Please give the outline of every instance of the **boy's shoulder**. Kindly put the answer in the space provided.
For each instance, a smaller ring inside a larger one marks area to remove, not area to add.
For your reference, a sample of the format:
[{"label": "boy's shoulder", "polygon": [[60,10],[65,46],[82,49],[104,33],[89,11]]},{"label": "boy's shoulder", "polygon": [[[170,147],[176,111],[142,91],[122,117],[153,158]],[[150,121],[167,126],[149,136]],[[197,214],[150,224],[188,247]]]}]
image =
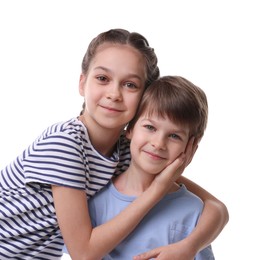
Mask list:
[{"label": "boy's shoulder", "polygon": [[198,209],[196,210],[202,211],[204,204],[200,197],[188,190],[186,186],[184,184],[180,184],[180,189],[172,194],[171,197],[177,200],[181,200],[182,206],[184,207]]}]

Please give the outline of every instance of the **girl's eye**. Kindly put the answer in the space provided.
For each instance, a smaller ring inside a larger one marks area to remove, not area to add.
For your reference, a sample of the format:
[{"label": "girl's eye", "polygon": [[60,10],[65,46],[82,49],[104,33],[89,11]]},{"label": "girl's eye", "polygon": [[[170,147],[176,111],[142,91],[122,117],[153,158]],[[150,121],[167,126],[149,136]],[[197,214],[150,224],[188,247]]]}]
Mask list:
[{"label": "girl's eye", "polygon": [[95,77],[98,78],[96,79],[102,82],[106,82],[107,81],[107,77],[106,77],[102,75]]},{"label": "girl's eye", "polygon": [[127,87],[131,89],[137,89],[137,87],[134,83],[130,82],[126,82],[125,85]]}]

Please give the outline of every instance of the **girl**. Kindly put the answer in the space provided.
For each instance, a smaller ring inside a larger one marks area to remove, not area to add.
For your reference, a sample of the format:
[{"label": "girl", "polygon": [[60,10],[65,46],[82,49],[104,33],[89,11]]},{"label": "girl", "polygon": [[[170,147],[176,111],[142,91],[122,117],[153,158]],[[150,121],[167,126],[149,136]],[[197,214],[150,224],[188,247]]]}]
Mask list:
[{"label": "girl", "polygon": [[[114,248],[119,242],[129,234],[146,214],[165,194],[169,188],[182,172],[191,159],[196,148],[196,144],[189,144],[186,156],[178,158],[156,178],[149,188],[121,213],[112,220],[96,228],[92,229],[88,211],[87,200],[108,183],[112,176],[125,170],[130,163],[129,143],[126,139],[124,129],[126,125],[134,116],[144,90],[150,83],[159,77],[159,70],[157,66],[157,57],[145,38],[139,34],[117,29],[102,33],[92,40],[82,62],[82,73],[80,77],[79,90],[85,101],[84,109],[81,115],[64,122],[58,123],[48,128],[19,156],[9,165],[1,171],[0,180],[1,204],[0,227],[1,231],[0,242],[0,259],[60,259],[64,240],[72,259],[99,259]],[[205,201],[205,208],[197,229],[185,240],[187,252],[199,250],[218,235],[228,220],[228,213],[225,205],[220,202],[202,189],[189,187],[192,183],[183,181],[191,191],[193,191]],[[169,247],[156,249],[167,252]]]}]

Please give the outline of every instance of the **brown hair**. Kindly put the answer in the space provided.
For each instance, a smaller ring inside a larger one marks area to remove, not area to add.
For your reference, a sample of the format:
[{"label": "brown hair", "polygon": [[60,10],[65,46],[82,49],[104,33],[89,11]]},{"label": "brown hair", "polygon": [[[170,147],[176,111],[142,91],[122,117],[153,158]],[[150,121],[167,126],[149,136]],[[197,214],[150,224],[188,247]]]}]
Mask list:
[{"label": "brown hair", "polygon": [[[84,56],[82,63],[82,72],[84,75],[88,72],[89,66],[92,60],[95,56],[99,46],[105,43],[120,44],[125,45],[129,45],[136,49],[144,58],[146,69],[146,74],[145,89],[155,80],[159,78],[159,74],[160,74],[158,66],[157,67],[158,60],[153,48],[150,47],[148,42],[146,38],[140,34],[135,32],[130,32],[126,30],[122,29],[112,29],[101,33],[91,41]],[[84,110],[85,104],[84,102],[83,108]],[[83,110],[81,113],[82,114]]]},{"label": "brown hair", "polygon": [[128,126],[128,130],[132,129],[140,116],[144,114],[149,116],[155,113],[156,115],[164,118],[166,117],[178,124],[184,125],[188,125],[190,132],[190,136],[194,136],[198,139],[201,139],[206,128],[208,116],[208,107],[207,98],[203,90],[184,78],[179,76],[164,76],[151,84],[145,91],[135,116]]}]

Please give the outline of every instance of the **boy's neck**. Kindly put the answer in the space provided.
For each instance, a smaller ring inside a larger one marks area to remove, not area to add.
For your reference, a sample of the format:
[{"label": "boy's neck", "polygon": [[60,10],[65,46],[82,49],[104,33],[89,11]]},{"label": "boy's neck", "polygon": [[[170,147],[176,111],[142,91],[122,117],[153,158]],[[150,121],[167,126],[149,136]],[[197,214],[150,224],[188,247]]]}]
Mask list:
[{"label": "boy's neck", "polygon": [[[127,171],[121,174],[112,180],[115,187],[120,193],[131,196],[138,196],[142,194],[151,184],[156,176],[145,173],[142,174],[138,172],[131,171],[130,167]],[[169,189],[169,193],[177,191],[179,189],[179,185],[175,182]]]},{"label": "boy's neck", "polygon": [[150,185],[153,180],[149,180],[149,177],[147,180],[142,178],[139,175],[139,173],[135,174],[134,174],[128,169],[127,171],[121,174],[113,180],[113,182],[117,190],[121,193],[127,195],[134,196],[138,196],[144,192]]}]

